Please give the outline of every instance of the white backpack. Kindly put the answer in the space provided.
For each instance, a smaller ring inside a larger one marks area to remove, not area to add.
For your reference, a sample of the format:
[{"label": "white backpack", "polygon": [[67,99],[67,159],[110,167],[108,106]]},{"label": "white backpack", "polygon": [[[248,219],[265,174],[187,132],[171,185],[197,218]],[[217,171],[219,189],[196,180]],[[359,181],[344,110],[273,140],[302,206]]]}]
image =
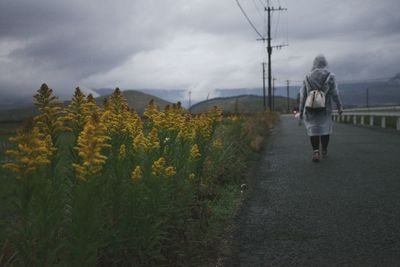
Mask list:
[{"label": "white backpack", "polygon": [[[326,93],[324,90],[327,86],[328,81],[330,77],[330,73],[328,75],[322,87],[322,88],[310,90],[308,94],[305,103],[305,107],[307,111],[322,111],[326,110],[326,96],[325,98]],[[307,81],[309,87],[311,88],[311,85],[309,81],[307,75],[306,79],[306,83]]]}]

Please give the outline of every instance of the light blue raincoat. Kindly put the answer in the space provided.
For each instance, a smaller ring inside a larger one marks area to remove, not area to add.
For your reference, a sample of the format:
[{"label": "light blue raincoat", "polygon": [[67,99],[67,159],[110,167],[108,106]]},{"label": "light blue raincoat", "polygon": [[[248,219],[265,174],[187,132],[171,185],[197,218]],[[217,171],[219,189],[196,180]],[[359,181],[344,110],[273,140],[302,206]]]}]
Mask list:
[{"label": "light blue raincoat", "polygon": [[[313,67],[310,73],[306,77],[300,90],[300,103],[299,110],[303,116],[304,125],[306,126],[308,136],[315,136],[328,135],[332,133],[332,128],[333,124],[332,117],[332,100],[334,101],[339,111],[342,110],[342,105],[336,83],[334,74],[327,69],[327,61],[323,55],[319,55],[314,60]],[[328,85],[325,92],[326,100],[326,111],[312,112],[306,110],[304,106],[307,96],[311,90],[322,88],[326,80]],[[306,82],[308,76],[309,86]]]}]

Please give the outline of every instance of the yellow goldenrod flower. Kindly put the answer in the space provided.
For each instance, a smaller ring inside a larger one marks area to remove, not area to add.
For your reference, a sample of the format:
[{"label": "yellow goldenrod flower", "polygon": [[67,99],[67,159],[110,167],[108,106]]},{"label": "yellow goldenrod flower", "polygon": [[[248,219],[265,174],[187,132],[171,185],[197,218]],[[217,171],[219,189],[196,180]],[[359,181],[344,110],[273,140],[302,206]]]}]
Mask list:
[{"label": "yellow goldenrod flower", "polygon": [[172,107],[168,105],[166,107],[164,113],[164,120],[162,126],[164,130],[170,131],[179,132],[185,124],[186,118],[182,108],[181,107],[179,101],[178,104],[174,104]]},{"label": "yellow goldenrod flower", "polygon": [[81,91],[79,87],[76,87],[74,95],[70,103],[66,109],[67,115],[66,113],[65,120],[68,121],[75,135],[78,135],[82,130],[89,116],[89,114],[86,108],[85,109],[85,105],[87,102],[85,96]]},{"label": "yellow goldenrod flower", "polygon": [[194,121],[192,117],[189,113],[182,116],[181,122],[179,128],[178,138],[179,138],[182,140],[192,140],[195,138],[196,134],[196,126]]},{"label": "yellow goldenrod flower", "polygon": [[85,122],[87,122],[93,114],[99,114],[100,112],[100,108],[98,107],[96,102],[92,94],[89,94],[86,99],[86,100],[83,105],[84,105],[85,115],[87,116]]},{"label": "yellow goldenrod flower", "polygon": [[64,113],[61,108],[62,102],[56,101],[57,97],[53,95],[53,90],[49,88],[46,84],[43,84],[34,96],[35,100],[34,105],[38,107],[39,115],[35,117],[35,122],[41,133],[45,135],[50,135],[52,139],[53,143],[55,143],[58,136],[61,132],[71,130],[64,125],[65,118],[63,114]]},{"label": "yellow goldenrod flower", "polygon": [[131,119],[132,114],[131,113],[126,99],[123,95],[119,88],[116,88],[112,95],[109,98],[105,107],[105,111],[108,112],[108,120],[104,123],[106,123],[107,129],[111,134],[115,133],[120,135],[121,133],[125,134],[129,133],[130,127],[129,123]]},{"label": "yellow goldenrod flower", "polygon": [[220,107],[214,106],[212,110],[209,112],[208,116],[215,122],[221,122],[222,120],[222,111],[218,108]]},{"label": "yellow goldenrod flower", "polygon": [[199,149],[197,144],[194,144],[191,149],[190,154],[191,158],[195,159],[199,157],[200,156],[201,156]]},{"label": "yellow goldenrod flower", "polygon": [[122,144],[119,149],[119,159],[121,160],[125,159],[126,155],[126,148],[125,144]]},{"label": "yellow goldenrod flower", "polygon": [[7,169],[18,174],[19,178],[34,172],[38,166],[50,164],[50,159],[55,149],[53,146],[50,136],[43,137],[38,128],[33,126],[33,121],[28,121],[21,129],[17,130],[16,136],[10,138],[10,141],[16,145],[16,147],[6,151],[7,155],[13,158],[13,162],[3,164],[3,168]]},{"label": "yellow goldenrod flower", "polygon": [[152,117],[152,120],[154,124],[154,126],[158,127],[162,127],[161,126],[164,121],[164,113],[161,113],[161,112],[155,116]]},{"label": "yellow goldenrod flower", "polygon": [[126,123],[128,130],[129,134],[134,137],[140,133],[143,129],[143,123],[140,117],[136,112],[132,111],[127,118]]},{"label": "yellow goldenrod flower", "polygon": [[189,176],[189,180],[192,180],[197,176],[193,173],[191,173]]},{"label": "yellow goldenrod flower", "polygon": [[196,134],[196,130],[195,128],[183,127],[185,128],[181,128],[178,134],[178,138],[179,138],[183,140],[193,140],[195,138]]},{"label": "yellow goldenrod flower", "polygon": [[147,147],[148,142],[145,136],[144,135],[142,130],[140,129],[137,134],[134,138],[133,142],[133,146],[136,151],[143,150],[145,150]]},{"label": "yellow goldenrod flower", "polygon": [[240,119],[239,116],[236,115],[232,115],[228,117],[228,120],[234,122],[239,120]]},{"label": "yellow goldenrod flower", "polygon": [[141,168],[138,164],[138,166],[136,166],[132,173],[131,177],[134,182],[137,182],[142,179],[142,173]]},{"label": "yellow goldenrod flower", "polygon": [[109,101],[107,97],[106,96],[103,100],[103,109],[107,111],[108,110],[110,109]]},{"label": "yellow goldenrod flower", "polygon": [[109,107],[113,113],[121,114],[124,111],[129,111],[129,107],[128,103],[126,99],[123,95],[120,89],[117,87],[112,94],[109,99]]},{"label": "yellow goldenrod flower", "polygon": [[157,108],[157,107],[154,102],[154,99],[151,99],[143,114],[145,118],[151,119],[156,116],[160,113]]},{"label": "yellow goldenrod flower", "polygon": [[92,119],[87,122],[83,130],[79,136],[77,141],[77,145],[75,148],[78,152],[81,162],[81,164],[73,164],[73,166],[78,175],[78,178],[82,180],[87,180],[97,173],[100,172],[107,159],[107,157],[102,154],[102,149],[112,147],[107,143],[111,138],[105,135],[106,128],[103,123],[99,119],[97,115],[94,115]]},{"label": "yellow goldenrod flower", "polygon": [[153,165],[152,166],[152,173],[155,177],[156,176],[160,174],[163,173],[163,172],[165,168],[165,158],[161,157],[158,160],[154,161]]},{"label": "yellow goldenrod flower", "polygon": [[172,176],[176,174],[176,169],[172,166],[170,166],[165,169],[165,174],[168,176]]},{"label": "yellow goldenrod flower", "polygon": [[150,149],[156,149],[160,148],[160,145],[158,137],[158,132],[157,128],[153,128],[150,132],[148,136],[148,142],[147,147]]},{"label": "yellow goldenrod flower", "polygon": [[212,119],[207,116],[203,114],[202,114],[195,116],[196,129],[206,138],[210,138],[212,133]]},{"label": "yellow goldenrod flower", "polygon": [[222,146],[222,142],[220,138],[218,138],[214,140],[213,143],[213,147],[218,149],[221,148],[222,148],[223,144]]}]

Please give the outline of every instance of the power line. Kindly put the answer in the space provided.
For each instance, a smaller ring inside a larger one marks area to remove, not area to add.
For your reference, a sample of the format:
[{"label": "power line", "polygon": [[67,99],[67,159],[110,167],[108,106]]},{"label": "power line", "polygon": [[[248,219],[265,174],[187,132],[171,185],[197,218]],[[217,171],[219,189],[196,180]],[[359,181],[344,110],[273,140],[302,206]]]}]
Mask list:
[{"label": "power line", "polygon": [[263,38],[263,37],[254,25],[248,16],[245,11],[242,7],[239,2],[239,0],[236,0],[236,2],[241,11],[247,20],[250,25],[258,35],[262,38]]},{"label": "power line", "polygon": [[261,16],[259,17],[263,19],[264,17],[262,13],[260,12],[259,7],[256,3],[256,1],[254,0],[252,0],[253,4],[254,4],[255,8],[257,11],[257,13]]},{"label": "power line", "polygon": [[[272,71],[271,64],[271,57],[273,48],[277,49],[281,49],[283,47],[288,45],[287,43],[285,44],[273,46],[271,44],[272,39],[271,34],[271,18],[274,11],[285,11],[288,9],[282,8],[279,4],[279,8],[275,8],[270,5],[272,1],[266,0],[263,5],[265,14],[264,17],[264,26],[267,31],[267,38],[260,33],[248,16],[238,0],[236,2],[241,11],[250,25],[260,38],[259,40],[263,41],[263,43],[267,42],[268,66],[268,102],[269,110],[271,111],[273,110],[272,97],[271,87],[271,75]],[[264,110],[266,110],[265,95],[265,62],[263,57],[263,64],[262,62],[263,72],[263,84],[264,106]],[[279,24],[280,14],[278,20],[278,24],[275,30],[275,38],[277,34]],[[255,1],[253,1],[253,4],[256,5]]]},{"label": "power line", "polygon": [[[283,11],[287,10],[286,8],[282,8],[280,5],[279,8],[270,7],[268,4],[268,8],[264,8],[265,12],[267,12],[268,18],[268,34],[267,38],[262,38],[258,40],[262,40],[265,44],[265,41],[267,41],[268,62],[268,98],[269,110],[271,111],[273,110],[271,94],[271,78],[272,68],[271,59],[273,48],[278,48],[278,49],[289,45],[287,44],[286,44],[274,46],[271,45],[271,39],[272,41],[271,34],[271,12],[276,11]],[[265,110],[265,105],[264,108]]]},{"label": "power line", "polygon": [[275,29],[274,38],[275,39],[276,39],[279,25],[280,21],[280,14],[281,14],[279,11],[276,25]]},{"label": "power line", "polygon": [[286,43],[289,43],[289,25],[288,12],[286,12],[286,28],[285,26],[286,30]]}]

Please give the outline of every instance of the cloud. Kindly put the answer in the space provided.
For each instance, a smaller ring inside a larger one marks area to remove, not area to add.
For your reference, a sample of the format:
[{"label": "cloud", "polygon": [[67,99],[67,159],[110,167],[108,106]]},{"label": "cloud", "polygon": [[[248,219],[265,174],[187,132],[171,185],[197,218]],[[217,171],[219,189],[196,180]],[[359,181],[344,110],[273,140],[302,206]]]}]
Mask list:
[{"label": "cloud", "polygon": [[[261,63],[266,54],[262,43],[255,40],[258,36],[249,26],[233,0],[163,0],[126,0],[108,1],[104,0],[68,1],[36,0],[5,0],[0,2],[0,91],[5,92],[32,94],[43,82],[47,82],[60,95],[69,95],[77,85],[90,88],[119,86],[128,89],[162,88],[169,89],[187,89],[193,92],[193,97],[204,98],[216,88],[261,87]],[[314,56],[322,52],[326,55],[332,69],[340,80],[391,76],[399,71],[400,55],[397,51],[400,38],[400,7],[397,0],[387,0],[379,4],[371,0],[338,1],[322,0],[297,1],[293,0],[271,1],[277,7],[279,3],[288,8],[288,12],[273,12],[272,27],[274,45],[286,42],[286,27],[288,23],[289,47],[273,51],[273,75],[278,78],[277,84],[284,84],[286,79],[301,80],[309,69]],[[239,0],[249,16],[263,34],[265,30],[261,1]]]},{"label": "cloud", "polygon": [[[111,86],[117,84],[122,88],[131,88],[133,83],[138,89],[151,88],[160,88],[160,81],[165,89],[174,89],[181,88],[194,91],[193,96],[204,97],[217,87],[235,87],[256,86],[259,80],[260,69],[257,62],[255,66],[253,60],[243,60],[243,58],[251,58],[250,53],[256,58],[262,53],[256,42],[222,36],[203,33],[193,33],[189,35],[177,35],[164,47],[160,49],[142,52],[134,55],[129,61],[122,65],[103,73],[98,73],[82,81],[87,85],[91,84],[97,87],[102,85]],[[231,47],[226,47],[230,43],[236,43]],[[247,80],[250,76],[252,81]]]}]

